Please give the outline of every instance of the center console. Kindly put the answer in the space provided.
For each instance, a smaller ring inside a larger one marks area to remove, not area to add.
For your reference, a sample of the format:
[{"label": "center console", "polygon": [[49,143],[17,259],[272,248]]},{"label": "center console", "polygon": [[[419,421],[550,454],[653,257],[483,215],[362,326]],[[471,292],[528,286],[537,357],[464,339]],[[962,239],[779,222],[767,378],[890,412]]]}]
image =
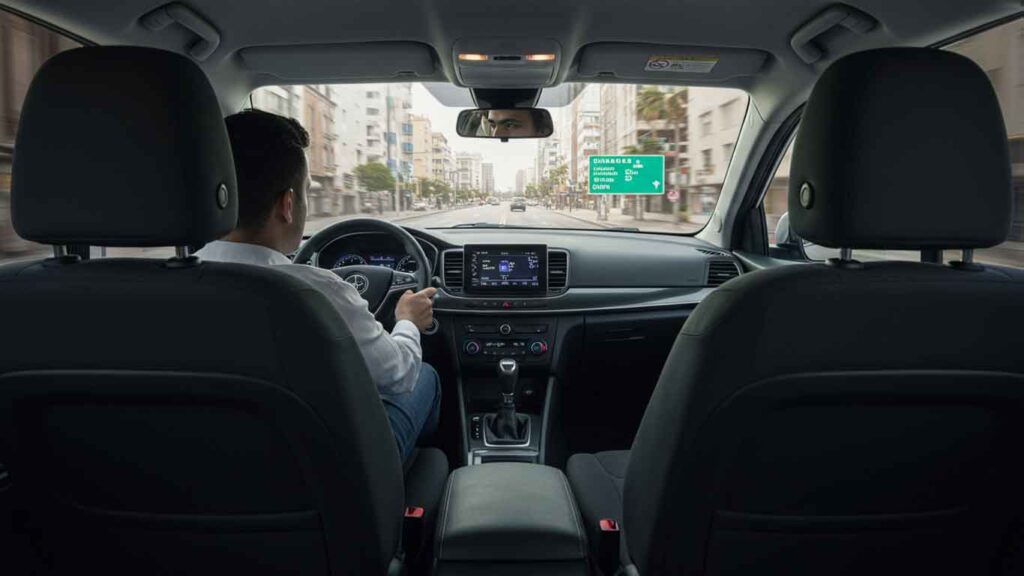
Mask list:
[{"label": "center console", "polygon": [[[467,304],[494,311],[486,314],[473,314],[457,318],[453,326],[455,346],[462,377],[462,396],[464,405],[467,458],[469,464],[502,461],[539,463],[543,444],[545,396],[556,342],[557,318],[523,313],[532,308],[542,315],[540,303],[548,297],[548,248],[542,244],[471,244],[463,247],[461,294]],[[494,314],[508,310],[508,315]]]},{"label": "center console", "polygon": [[528,464],[501,463],[459,468],[452,472],[437,527],[435,575],[487,574],[588,575],[587,544],[580,514],[565,476],[557,468]]}]

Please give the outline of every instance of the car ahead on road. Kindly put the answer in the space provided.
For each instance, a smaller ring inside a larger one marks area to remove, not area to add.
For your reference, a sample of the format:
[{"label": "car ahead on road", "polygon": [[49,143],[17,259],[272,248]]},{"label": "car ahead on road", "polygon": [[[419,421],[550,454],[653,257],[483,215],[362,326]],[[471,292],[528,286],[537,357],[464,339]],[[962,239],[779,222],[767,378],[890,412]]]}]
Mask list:
[{"label": "car ahead on road", "polygon": [[512,199],[510,203],[510,211],[520,211],[525,212],[527,207],[527,203],[525,199],[520,197],[517,197]]},{"label": "car ahead on road", "polygon": [[[0,574],[376,575],[569,574],[574,576],[728,574],[1020,574],[1024,538],[1020,438],[1024,436],[1024,220],[1018,207],[1024,205],[1024,26],[1017,0],[634,2],[376,2],[372,7],[314,0],[218,2],[8,0],[0,10],[0,199],[0,561]],[[400,363],[434,366],[441,384],[437,428],[403,459],[395,436],[411,423],[386,416],[425,397],[426,387],[397,394],[379,374]],[[302,126],[282,142],[293,155],[231,149],[223,118],[249,107],[289,117]],[[276,254],[249,230],[258,219],[238,198],[254,181],[274,183],[266,218],[293,233],[311,232],[292,255]],[[421,330],[394,319],[404,292],[437,289]],[[254,264],[217,262],[195,256],[196,247],[224,237],[243,243]],[[334,306],[342,296],[375,317],[360,330]],[[396,348],[369,365],[363,343],[379,336]],[[402,209],[410,195],[438,200],[447,210]],[[515,190],[510,209],[552,207],[510,217],[497,196]]]},{"label": "car ahead on road", "polygon": [[412,204],[413,211],[424,211],[428,210],[429,206],[428,202],[418,201]]}]

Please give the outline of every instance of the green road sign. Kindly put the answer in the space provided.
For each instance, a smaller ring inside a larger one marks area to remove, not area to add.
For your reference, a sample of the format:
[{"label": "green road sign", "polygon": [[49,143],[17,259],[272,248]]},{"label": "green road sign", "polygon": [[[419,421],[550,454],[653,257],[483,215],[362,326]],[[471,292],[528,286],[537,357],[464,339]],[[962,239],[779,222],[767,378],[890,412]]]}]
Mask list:
[{"label": "green road sign", "polygon": [[589,194],[637,194],[660,195],[664,193],[664,155],[605,155],[605,156],[589,156]]}]

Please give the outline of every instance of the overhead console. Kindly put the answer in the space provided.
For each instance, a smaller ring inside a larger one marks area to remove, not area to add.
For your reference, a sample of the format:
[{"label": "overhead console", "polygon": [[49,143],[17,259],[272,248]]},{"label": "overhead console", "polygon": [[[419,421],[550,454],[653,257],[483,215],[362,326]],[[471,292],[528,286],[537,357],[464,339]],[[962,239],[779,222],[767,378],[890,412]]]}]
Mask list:
[{"label": "overhead console", "polygon": [[453,62],[457,83],[470,88],[506,88],[510,89],[541,88],[552,85],[555,81],[561,58],[561,45],[554,40],[541,38],[522,38],[478,37],[458,39],[453,46]]}]

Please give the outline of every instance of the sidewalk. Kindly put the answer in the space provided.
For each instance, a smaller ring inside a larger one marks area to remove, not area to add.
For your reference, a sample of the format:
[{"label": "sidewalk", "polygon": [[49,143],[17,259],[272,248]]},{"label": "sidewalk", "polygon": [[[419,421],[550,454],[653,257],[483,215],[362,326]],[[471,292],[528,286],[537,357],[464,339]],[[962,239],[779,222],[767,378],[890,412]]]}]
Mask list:
[{"label": "sidewalk", "polygon": [[599,220],[597,211],[588,209],[573,209],[570,213],[568,209],[551,210],[559,214],[577,219],[602,227],[611,228],[617,227],[636,228],[642,231],[681,233],[691,233],[699,231],[704,224],[686,222],[676,223],[672,214],[645,212],[642,220],[638,220],[631,214],[623,215],[618,207],[609,209],[608,220]]}]

